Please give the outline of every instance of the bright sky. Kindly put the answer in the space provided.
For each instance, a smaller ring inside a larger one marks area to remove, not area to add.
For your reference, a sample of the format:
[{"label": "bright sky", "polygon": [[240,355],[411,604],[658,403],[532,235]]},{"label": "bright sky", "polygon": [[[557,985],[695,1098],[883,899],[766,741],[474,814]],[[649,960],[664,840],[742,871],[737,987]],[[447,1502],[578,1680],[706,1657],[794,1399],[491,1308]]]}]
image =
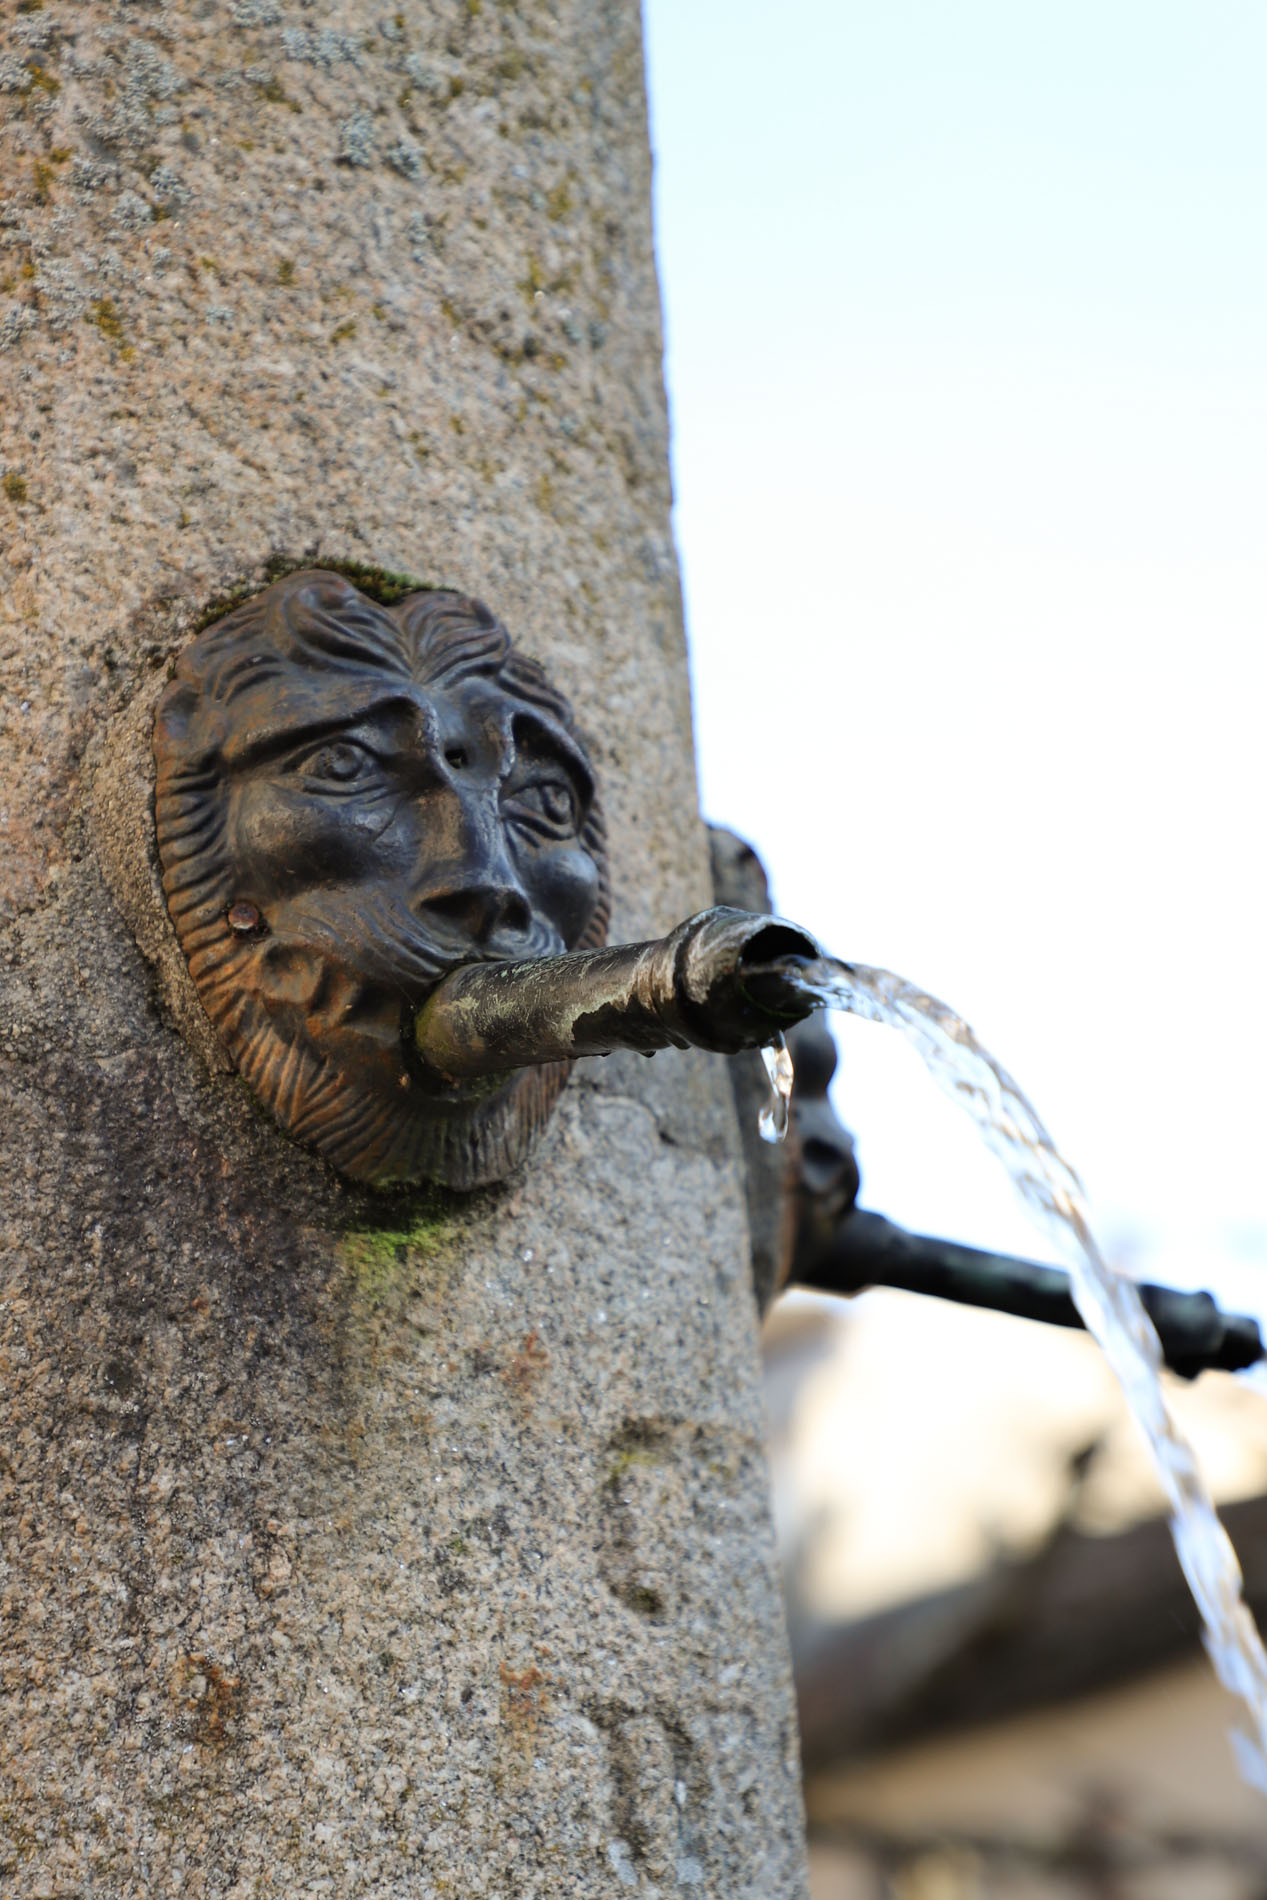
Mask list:
[{"label": "bright sky", "polygon": [[[1219,1286],[1232,1304],[1267,1309],[1263,839],[1267,474],[1267,11],[1258,0],[1068,0],[1039,8],[1004,0],[645,0],[676,484],[705,810],[761,849],[781,908],[843,956],[896,968],[954,1004],[1027,1089],[1091,1189],[1107,1239],[1143,1276]],[[1023,1252],[1044,1252],[985,1150],[888,1032],[839,1020],[841,1112],[859,1137],[866,1203],[911,1226]]]}]

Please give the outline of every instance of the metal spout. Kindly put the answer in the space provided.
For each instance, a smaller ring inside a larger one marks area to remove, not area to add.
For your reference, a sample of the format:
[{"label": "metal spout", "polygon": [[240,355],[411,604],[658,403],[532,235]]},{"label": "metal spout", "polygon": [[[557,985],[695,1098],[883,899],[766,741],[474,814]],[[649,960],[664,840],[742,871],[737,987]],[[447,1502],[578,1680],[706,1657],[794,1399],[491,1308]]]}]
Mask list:
[{"label": "metal spout", "polygon": [[694,915],[660,940],[518,962],[465,964],[448,976],[419,1009],[412,1026],[413,1048],[425,1067],[450,1082],[625,1048],[649,1055],[664,1047],[694,1047],[727,1054],[764,1045],[809,1014],[811,1006],[784,975],[823,954],[814,939],[798,927],[771,916],[719,907]]}]

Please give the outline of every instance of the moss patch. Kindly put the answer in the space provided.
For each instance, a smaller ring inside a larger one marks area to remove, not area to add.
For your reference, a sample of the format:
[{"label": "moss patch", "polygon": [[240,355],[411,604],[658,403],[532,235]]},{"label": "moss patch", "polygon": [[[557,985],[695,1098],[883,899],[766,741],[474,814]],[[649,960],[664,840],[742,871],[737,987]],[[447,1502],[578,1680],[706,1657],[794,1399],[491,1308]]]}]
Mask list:
[{"label": "moss patch", "polygon": [[354,583],[360,591],[382,606],[390,607],[410,594],[423,591],[448,589],[449,582],[423,579],[366,563],[317,556],[304,560],[274,557],[265,563],[259,575],[236,582],[224,593],[214,598],[197,618],[191,629],[191,637],[204,630],[272,583],[290,574],[310,569],[337,573]]},{"label": "moss patch", "polygon": [[116,305],[111,298],[102,298],[93,302],[87,320],[97,327],[103,336],[115,343],[120,343],[124,335],[122,320]]},{"label": "moss patch", "polygon": [[298,114],[303,110],[302,104],[286,93],[279,79],[274,76],[255,82],[256,90],[260,97],[270,102],[284,106],[293,113]]},{"label": "moss patch", "polygon": [[655,1467],[664,1463],[664,1454],[659,1446],[643,1442],[625,1444],[616,1451],[604,1475],[603,1488],[612,1491],[617,1490],[628,1473],[633,1469]]},{"label": "moss patch", "polygon": [[372,1295],[390,1291],[421,1263],[441,1264],[452,1260],[461,1226],[457,1205],[437,1188],[394,1205],[381,1219],[368,1218],[346,1228],[339,1242],[339,1253],[361,1289]]}]

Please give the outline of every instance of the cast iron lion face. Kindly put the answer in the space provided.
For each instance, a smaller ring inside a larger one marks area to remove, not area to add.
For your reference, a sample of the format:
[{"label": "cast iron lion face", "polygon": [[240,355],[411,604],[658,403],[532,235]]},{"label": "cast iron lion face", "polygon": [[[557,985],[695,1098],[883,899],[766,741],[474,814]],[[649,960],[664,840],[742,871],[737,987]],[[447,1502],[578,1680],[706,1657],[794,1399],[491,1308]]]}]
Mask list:
[{"label": "cast iron lion face", "polygon": [[542,956],[604,942],[609,911],[603,826],[591,767],[565,702],[480,602],[432,589],[382,608],[337,574],[314,569],[279,581],[201,634],[182,656],[158,709],[155,734],[157,836],[168,908],[200,998],[240,1070],[283,1128],[353,1177],[379,1185],[430,1179],[467,1187],[503,1177],[532,1147],[567,1076],[559,1063],[466,1087],[429,1081],[410,1057],[405,1030],[433,986],[457,963]]}]

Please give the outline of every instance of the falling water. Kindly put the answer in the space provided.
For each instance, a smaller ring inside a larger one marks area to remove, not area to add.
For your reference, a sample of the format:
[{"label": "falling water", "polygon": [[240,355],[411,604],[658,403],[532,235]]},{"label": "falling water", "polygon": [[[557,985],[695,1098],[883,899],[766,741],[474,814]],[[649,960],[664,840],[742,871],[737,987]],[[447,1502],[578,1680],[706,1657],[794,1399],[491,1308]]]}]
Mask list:
[{"label": "falling water", "polygon": [[[1243,1776],[1267,1794],[1267,1654],[1242,1596],[1242,1575],[1232,1544],[1218,1518],[1191,1447],[1171,1416],[1160,1378],[1162,1347],[1133,1284],[1109,1267],[1092,1232],[1082,1183],[1057,1151],[1043,1123],[1016,1084],[977,1042],[965,1022],[939,1001],[890,972],[823,958],[789,975],[789,980],[817,1005],[840,1008],[869,1020],[900,1027],[939,1085],[971,1115],[985,1141],[1007,1169],[1022,1198],[1049,1231],[1070,1263],[1073,1294],[1085,1324],[1101,1346],[1149,1443],[1169,1503],[1171,1527],[1178,1557],[1203,1619],[1205,1645],[1221,1683],[1246,1702],[1255,1734],[1233,1733],[1232,1740]],[[766,1054],[772,1082],[778,1057]]]},{"label": "falling water", "polygon": [[794,1078],[792,1059],[783,1036],[779,1035],[771,1045],[762,1047],[760,1052],[764,1062],[771,1092],[769,1102],[761,1108],[758,1119],[758,1128],[762,1139],[769,1143],[780,1143],[786,1138],[789,1122],[789,1106]]}]

